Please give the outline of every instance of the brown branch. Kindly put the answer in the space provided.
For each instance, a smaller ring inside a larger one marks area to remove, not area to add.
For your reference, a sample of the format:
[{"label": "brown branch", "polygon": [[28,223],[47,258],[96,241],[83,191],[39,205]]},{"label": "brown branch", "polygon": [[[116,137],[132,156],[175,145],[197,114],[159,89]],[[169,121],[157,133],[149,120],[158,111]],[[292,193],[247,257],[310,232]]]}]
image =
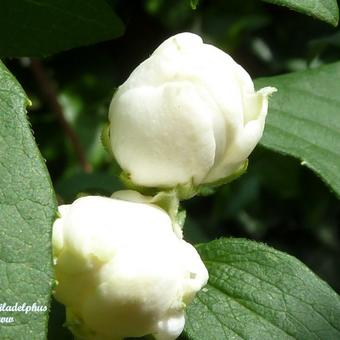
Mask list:
[{"label": "brown branch", "polygon": [[91,172],[92,168],[90,164],[87,160],[85,154],[84,150],[77,135],[74,130],[70,125],[65,118],[63,110],[57,98],[57,94],[56,87],[53,81],[49,76],[42,62],[36,59],[31,59],[31,69],[44,99],[52,112],[54,112],[56,116],[59,123],[64,131],[65,134],[72,146],[74,150],[82,169],[86,172]]}]

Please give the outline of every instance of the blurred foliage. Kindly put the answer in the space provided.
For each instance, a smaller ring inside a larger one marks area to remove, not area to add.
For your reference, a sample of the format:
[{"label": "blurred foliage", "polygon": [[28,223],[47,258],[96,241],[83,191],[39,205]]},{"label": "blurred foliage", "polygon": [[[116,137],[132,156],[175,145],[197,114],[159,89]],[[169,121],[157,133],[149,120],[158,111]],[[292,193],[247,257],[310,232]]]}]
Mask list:
[{"label": "blurred foliage", "polygon": [[105,0],[73,0],[72,2],[65,0],[36,0],[32,1],[10,0],[2,0],[0,6],[0,56],[44,56],[64,50],[101,41],[112,39],[120,36],[123,32],[123,25],[121,21],[112,10]]},{"label": "blurred foliage", "polygon": [[[311,68],[338,60],[340,56],[340,29],[286,9],[255,0],[214,0],[200,0],[195,11],[191,7],[190,0],[167,0],[123,1],[108,1],[126,25],[126,33],[118,39],[88,47],[79,48],[58,54],[43,60],[43,66],[56,85],[59,100],[67,121],[76,133],[84,150],[87,160],[92,166],[92,171],[85,173],[78,161],[73,146],[66,137],[56,115],[45,100],[33,75],[30,59],[5,59],[6,64],[22,85],[33,102],[29,116],[36,139],[51,174],[60,202],[71,202],[80,193],[96,193],[108,195],[121,186],[114,174],[118,171],[100,141],[100,133],[107,120],[108,107],[114,90],[126,79],[131,71],[142,61],[166,38],[178,32],[189,31],[202,35],[205,41],[210,42],[231,54],[236,61],[243,65],[253,77],[268,76]],[[184,233],[187,239],[196,243],[214,239],[223,236],[244,237],[264,242],[297,257],[340,293],[340,240],[339,233],[340,209],[339,202],[318,177],[294,159],[259,147],[251,156],[247,173],[234,182],[218,189],[213,196],[199,197],[183,203],[188,212]],[[52,313],[50,339],[64,339],[59,331],[64,319],[58,313]]]}]

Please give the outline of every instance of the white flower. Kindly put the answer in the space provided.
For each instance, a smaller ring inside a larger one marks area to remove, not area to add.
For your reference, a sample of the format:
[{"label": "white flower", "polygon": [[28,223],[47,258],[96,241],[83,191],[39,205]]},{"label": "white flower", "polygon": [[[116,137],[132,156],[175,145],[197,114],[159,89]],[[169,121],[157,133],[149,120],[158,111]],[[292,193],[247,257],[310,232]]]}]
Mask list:
[{"label": "white flower", "polygon": [[116,160],[135,185],[157,187],[171,187],[191,183],[195,186],[202,184],[213,183],[232,175],[240,169],[262,136],[268,104],[268,96],[277,90],[269,86],[255,93],[253,82],[248,73],[227,54],[212,45],[204,44],[199,36],[189,33],[181,33],[170,38],[161,44],[150,57],[136,68],[125,83],[119,87],[112,100],[109,113],[110,127],[110,144]]},{"label": "white flower", "polygon": [[136,336],[152,334],[158,339],[167,340],[174,339],[182,332],[184,325],[184,308],[207,281],[208,274],[206,269],[194,247],[176,236],[172,228],[171,220],[165,211],[152,205],[96,196],[88,196],[76,200],[73,204],[60,206],[59,210],[61,217],[56,220],[53,229],[53,247],[56,278],[58,283],[55,292],[55,298],[67,306],[69,327],[82,339],[113,340]]}]

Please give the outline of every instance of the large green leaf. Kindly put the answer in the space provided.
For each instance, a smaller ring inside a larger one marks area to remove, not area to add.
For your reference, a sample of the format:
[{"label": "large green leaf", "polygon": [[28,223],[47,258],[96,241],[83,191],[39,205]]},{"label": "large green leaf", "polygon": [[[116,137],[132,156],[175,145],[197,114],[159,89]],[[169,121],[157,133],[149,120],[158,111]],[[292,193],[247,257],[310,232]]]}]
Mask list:
[{"label": "large green leaf", "polygon": [[339,18],[339,11],[337,3],[337,0],[263,0],[263,1],[274,4],[284,6],[307,15],[309,15],[333,25],[337,26]]},{"label": "large green leaf", "polygon": [[340,197],[340,62],[315,69],[286,75],[268,78],[262,78],[256,81],[257,88],[267,85],[271,85],[277,87],[279,91],[270,98],[269,113],[264,134],[261,143],[268,148],[292,155],[302,160],[304,165],[308,166],[321,176]]},{"label": "large green leaf", "polygon": [[[56,202],[47,169],[34,141],[26,115],[25,107],[29,102],[23,90],[4,65],[0,61],[0,303],[14,306],[17,303],[30,305],[35,304],[49,307],[51,286],[53,281],[51,253],[51,226],[56,214]],[[14,321],[8,324],[0,323],[0,339],[46,339],[46,331],[48,315],[48,309],[45,313],[39,312],[24,313],[20,312],[8,312],[0,311],[0,317],[13,317]]]},{"label": "large green leaf", "polygon": [[198,245],[198,250],[209,271],[209,283],[197,296],[187,309],[187,319],[185,331],[186,338],[194,340],[217,339],[250,339],[254,340],[291,339],[307,340],[318,339],[336,340],[340,338],[340,298],[325,282],[320,279],[298,260],[286,254],[259,243],[242,239],[221,239],[205,244]]},{"label": "large green leaf", "polygon": [[44,56],[67,49],[110,39],[114,38],[122,34],[123,30],[123,26],[121,21],[115,14],[110,6],[103,0],[0,0],[0,56]]}]

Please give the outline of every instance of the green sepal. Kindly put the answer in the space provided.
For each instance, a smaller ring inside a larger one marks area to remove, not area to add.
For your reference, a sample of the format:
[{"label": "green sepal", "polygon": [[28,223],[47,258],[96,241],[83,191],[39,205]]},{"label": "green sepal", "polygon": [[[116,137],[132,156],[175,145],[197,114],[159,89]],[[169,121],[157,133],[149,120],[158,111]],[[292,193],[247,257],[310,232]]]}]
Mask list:
[{"label": "green sepal", "polygon": [[186,210],[182,209],[179,209],[179,210],[176,217],[177,218],[177,222],[179,226],[183,229],[185,223],[186,217]]},{"label": "green sepal", "polygon": [[157,192],[161,191],[154,187],[146,187],[138,185],[135,184],[131,179],[130,174],[124,171],[122,171],[119,176],[119,178],[123,185],[128,189],[137,191],[144,195],[151,196],[153,196],[157,194]]},{"label": "green sepal", "polygon": [[105,149],[112,158],[114,158],[110,142],[110,125],[108,121],[104,126],[102,130],[101,137],[100,137],[102,144],[103,145]]},{"label": "green sepal", "polygon": [[198,185],[200,186],[195,186],[192,180],[187,183],[179,185],[173,188],[167,187],[146,187],[137,185],[131,181],[130,175],[126,172],[122,171],[119,177],[123,184],[129,189],[137,191],[145,195],[156,196],[160,192],[175,192],[179,200],[186,200],[191,198],[195,196],[195,195],[206,196],[213,194],[215,192],[216,188],[222,185],[227,184],[233,181],[245,173],[247,169],[248,165],[248,159],[246,159],[233,174],[230,175],[214,182]]},{"label": "green sepal", "polygon": [[154,196],[161,192],[175,192],[178,199],[181,200],[186,200],[191,198],[197,194],[197,190],[194,185],[193,181],[173,187],[148,187],[136,185],[131,179],[130,175],[126,171],[122,171],[119,177],[124,186],[129,189],[137,191],[143,194],[143,195]]},{"label": "green sepal", "polygon": [[217,187],[232,182],[246,172],[248,165],[248,159],[246,159],[239,167],[235,172],[228,176],[214,182],[198,185],[200,186],[195,186],[193,182],[193,178],[190,182],[184,184],[180,184],[173,188],[169,187],[147,187],[136,185],[131,179],[130,174],[124,171],[122,171],[119,177],[125,187],[132,190],[138,191],[144,195],[151,196],[155,196],[161,192],[175,192],[178,200],[186,200],[191,198],[195,196],[195,195],[206,196],[210,195],[214,193]]},{"label": "green sepal", "polygon": [[222,185],[227,184],[233,181],[238,178],[246,172],[248,165],[248,159],[246,159],[234,173],[226,177],[214,182],[200,185],[197,190],[197,194],[203,196],[207,196],[212,194],[215,192],[216,188]]}]

